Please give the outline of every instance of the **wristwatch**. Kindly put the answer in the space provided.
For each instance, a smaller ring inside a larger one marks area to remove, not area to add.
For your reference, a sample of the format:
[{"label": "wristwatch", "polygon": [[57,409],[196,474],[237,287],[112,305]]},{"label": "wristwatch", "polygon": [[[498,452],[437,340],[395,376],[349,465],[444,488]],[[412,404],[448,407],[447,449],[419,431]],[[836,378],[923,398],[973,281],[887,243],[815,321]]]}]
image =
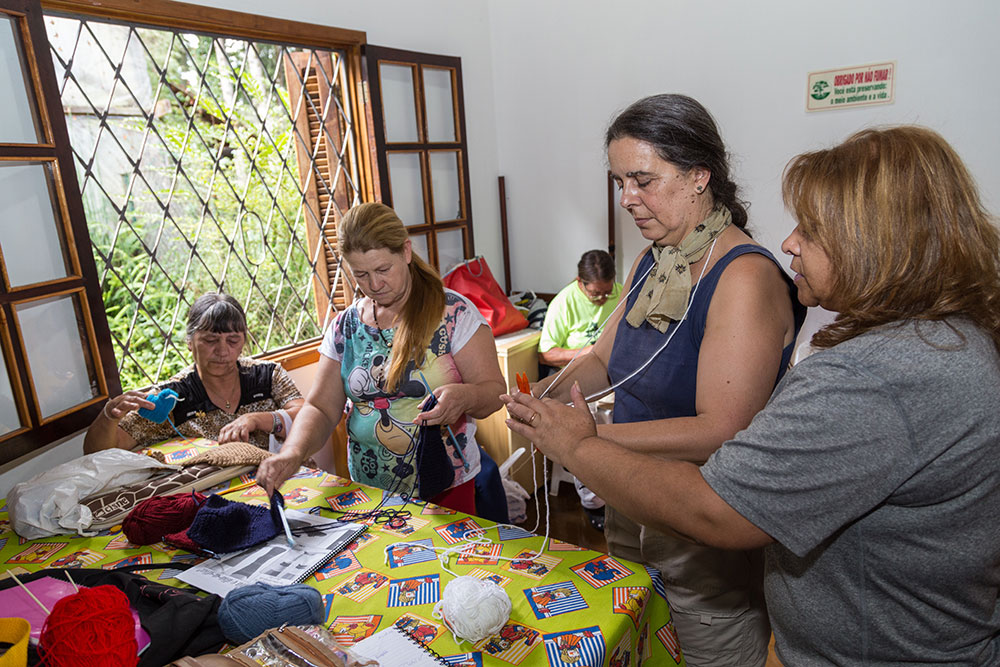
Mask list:
[{"label": "wristwatch", "polygon": [[276,436],[282,435],[284,426],[281,416],[278,412],[272,412],[272,433]]}]

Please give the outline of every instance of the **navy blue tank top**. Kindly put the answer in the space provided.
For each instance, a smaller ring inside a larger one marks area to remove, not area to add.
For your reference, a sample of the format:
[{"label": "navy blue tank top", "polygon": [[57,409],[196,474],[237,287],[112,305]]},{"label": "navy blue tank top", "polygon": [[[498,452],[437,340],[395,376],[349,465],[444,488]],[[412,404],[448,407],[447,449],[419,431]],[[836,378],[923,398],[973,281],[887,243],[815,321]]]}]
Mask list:
[{"label": "navy blue tank top", "polygon": [[[679,324],[673,322],[666,333],[661,333],[644,321],[639,328],[634,328],[622,317],[619,323],[608,367],[609,376],[613,384],[632,373],[655,353],[674,329],[678,329],[667,347],[659,353],[648,367],[616,389],[613,417],[614,423],[625,423],[696,415],[695,402],[699,351],[704,334],[708,310],[719,280],[727,266],[739,256],[750,253],[762,254],[775,262],[790,291],[793,307],[796,338],[804,320],[806,308],[797,301],[794,284],[768,250],[757,245],[745,244],[732,248],[698,283],[697,291],[692,287],[693,298],[686,319]],[[630,289],[637,280],[645,280],[646,272],[654,261],[650,249],[637,266]],[[775,384],[785,373],[795,345],[795,338],[785,346]],[[625,308],[627,313],[639,296],[637,290],[629,294]]]}]

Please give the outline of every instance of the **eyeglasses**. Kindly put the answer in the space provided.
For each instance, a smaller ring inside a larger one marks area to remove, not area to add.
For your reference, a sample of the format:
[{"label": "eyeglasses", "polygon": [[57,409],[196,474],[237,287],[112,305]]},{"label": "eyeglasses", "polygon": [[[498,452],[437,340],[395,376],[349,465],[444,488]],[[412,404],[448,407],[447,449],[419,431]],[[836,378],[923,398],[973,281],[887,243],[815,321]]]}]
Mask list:
[{"label": "eyeglasses", "polygon": [[587,282],[580,281],[581,288],[588,297],[592,300],[606,299],[613,295],[613,291],[608,292],[592,288]]}]

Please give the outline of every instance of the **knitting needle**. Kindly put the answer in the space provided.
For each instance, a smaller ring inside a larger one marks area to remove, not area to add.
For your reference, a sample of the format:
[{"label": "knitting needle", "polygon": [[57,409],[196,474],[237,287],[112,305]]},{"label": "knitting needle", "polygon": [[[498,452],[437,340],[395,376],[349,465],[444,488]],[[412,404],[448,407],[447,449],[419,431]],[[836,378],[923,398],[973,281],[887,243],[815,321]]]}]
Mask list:
[{"label": "knitting needle", "polygon": [[292,535],[291,530],[286,518],[284,509],[280,504],[278,507],[278,513],[281,519],[285,533],[287,541],[290,547],[295,547],[295,541]]},{"label": "knitting needle", "polygon": [[51,613],[49,609],[25,586],[12,570],[9,574],[15,581],[47,614]]},{"label": "knitting needle", "polygon": [[531,395],[531,390],[530,383],[526,374],[527,373],[516,373],[516,383],[520,392],[526,394]]},{"label": "knitting needle", "polygon": [[241,484],[223,491],[216,495],[224,495],[245,489],[256,485],[258,483],[254,480]]},{"label": "knitting needle", "polygon": [[[450,425],[445,425],[452,441],[453,445],[463,462],[464,469],[467,471],[471,468],[463,450],[459,445]],[[422,379],[423,382],[428,391],[431,392],[430,386],[421,370],[418,373]]]},{"label": "knitting needle", "polygon": [[295,541],[292,535],[291,530],[286,518],[284,509],[283,498],[280,501],[275,498],[280,495],[276,489],[272,497],[272,504],[276,505],[277,507],[278,514],[281,520],[287,541],[290,547],[295,547]]},{"label": "knitting needle", "polygon": [[75,582],[72,578],[69,571],[67,570],[64,571],[69,582],[73,585],[76,592],[79,592],[79,588]]}]

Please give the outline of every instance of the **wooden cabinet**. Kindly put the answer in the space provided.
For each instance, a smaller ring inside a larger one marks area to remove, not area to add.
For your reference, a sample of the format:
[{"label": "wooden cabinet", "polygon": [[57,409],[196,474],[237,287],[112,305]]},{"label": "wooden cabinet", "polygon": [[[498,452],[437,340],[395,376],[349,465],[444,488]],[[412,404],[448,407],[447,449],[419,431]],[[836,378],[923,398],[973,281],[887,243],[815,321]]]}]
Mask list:
[{"label": "wooden cabinet", "polygon": [[[509,430],[506,425],[507,411],[504,407],[485,419],[477,420],[476,440],[499,465],[520,447],[525,447],[525,452],[512,468],[511,477],[531,493],[542,485],[542,453],[535,451],[535,477],[532,479],[532,464],[530,443],[527,439]],[[540,331],[533,329],[525,329],[518,332],[497,337],[496,342],[498,362],[508,389],[515,386],[517,373],[525,372],[532,383],[538,381],[538,346]]]}]

